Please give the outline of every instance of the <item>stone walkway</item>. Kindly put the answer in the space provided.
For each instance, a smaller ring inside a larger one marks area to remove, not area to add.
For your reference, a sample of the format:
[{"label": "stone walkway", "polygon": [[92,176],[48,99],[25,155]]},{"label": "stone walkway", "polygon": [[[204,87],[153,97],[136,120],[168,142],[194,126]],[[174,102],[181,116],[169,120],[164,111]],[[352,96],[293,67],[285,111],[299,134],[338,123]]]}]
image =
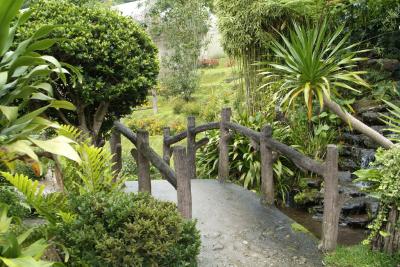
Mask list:
[{"label": "stone walkway", "polygon": [[[261,205],[257,195],[234,184],[220,184],[215,180],[192,180],[193,217],[198,220],[197,226],[202,236],[202,246],[199,258],[199,267],[247,266],[245,267],[271,266],[284,267],[311,266],[322,266],[322,256],[317,247],[317,241],[311,234],[293,231],[292,227],[293,221],[277,209]],[[176,202],[176,191],[167,181],[152,181],[152,187],[153,195],[160,199]],[[137,192],[137,182],[127,182],[127,191]]]}]

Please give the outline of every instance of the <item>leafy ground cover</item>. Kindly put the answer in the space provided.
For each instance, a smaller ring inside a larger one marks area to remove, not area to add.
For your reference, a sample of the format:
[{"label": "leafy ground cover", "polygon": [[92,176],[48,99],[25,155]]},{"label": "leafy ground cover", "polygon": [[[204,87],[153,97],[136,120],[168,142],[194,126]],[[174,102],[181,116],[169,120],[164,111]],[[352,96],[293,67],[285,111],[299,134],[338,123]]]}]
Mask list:
[{"label": "leafy ground cover", "polygon": [[371,251],[367,246],[361,245],[355,245],[357,246],[345,247],[338,247],[335,252],[327,255],[324,260],[327,266],[338,267],[380,267],[384,266],[389,267],[396,267],[400,261],[400,255],[394,256],[390,256],[382,252]]}]

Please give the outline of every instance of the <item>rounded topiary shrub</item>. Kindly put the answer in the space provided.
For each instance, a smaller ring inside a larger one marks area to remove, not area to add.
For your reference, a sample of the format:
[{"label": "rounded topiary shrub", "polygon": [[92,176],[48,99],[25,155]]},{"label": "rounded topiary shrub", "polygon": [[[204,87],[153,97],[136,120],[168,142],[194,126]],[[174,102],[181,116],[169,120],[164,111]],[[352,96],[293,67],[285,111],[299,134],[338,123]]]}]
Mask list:
[{"label": "rounded topiary shrub", "polygon": [[102,193],[73,197],[70,202],[72,212],[76,214],[75,218],[69,222],[65,222],[52,226],[48,226],[48,231],[57,241],[65,246],[70,254],[68,266],[195,266],[200,247],[200,236],[194,221],[187,221],[182,218],[173,203],[159,201],[146,194],[138,194],[118,192],[112,193]]},{"label": "rounded topiary shrub", "polygon": [[[73,124],[92,136],[94,143],[105,137],[112,126],[113,121],[131,113],[133,107],[138,106],[144,103],[149,90],[156,86],[159,69],[158,62],[158,50],[144,29],[130,17],[125,17],[116,11],[97,4],[83,5],[89,1],[77,0],[35,0],[29,9],[32,13],[28,21],[19,28],[16,34],[17,40],[24,40],[32,35],[36,30],[45,25],[60,25],[50,34],[50,38],[60,38],[59,42],[44,51],[48,54],[53,55],[59,60],[79,68],[83,77],[83,81],[75,86],[70,85],[66,86],[60,82],[55,83],[55,97],[68,100],[76,106],[77,111],[51,114],[62,121],[62,123]],[[41,48],[46,48],[46,42]]]}]

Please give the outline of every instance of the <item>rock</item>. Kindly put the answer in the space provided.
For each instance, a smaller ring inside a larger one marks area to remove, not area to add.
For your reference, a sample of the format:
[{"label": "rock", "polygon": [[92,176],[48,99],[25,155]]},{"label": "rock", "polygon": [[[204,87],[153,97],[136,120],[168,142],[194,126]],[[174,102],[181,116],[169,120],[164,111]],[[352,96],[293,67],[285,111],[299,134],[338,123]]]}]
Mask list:
[{"label": "rock", "polygon": [[353,213],[359,213],[364,210],[365,211],[366,204],[365,203],[365,197],[356,197],[358,198],[353,198],[348,200],[343,204],[342,208],[342,212],[346,214]]},{"label": "rock", "polygon": [[353,215],[346,216],[344,220],[347,224],[347,225],[355,227],[365,227],[370,221],[370,219],[368,215],[366,214],[353,214]]},{"label": "rock", "polygon": [[318,188],[316,189],[320,188],[322,181],[321,179],[309,178],[304,178],[304,180],[308,187],[313,188]]},{"label": "rock", "polygon": [[359,114],[370,111],[377,112],[381,112],[386,110],[386,106],[379,101],[366,99],[362,99],[353,104],[353,107],[355,111]]},{"label": "rock", "polygon": [[339,172],[339,182],[343,182],[342,183],[346,182],[350,182],[352,181],[351,177],[352,175],[350,171],[341,171],[343,172]]},{"label": "rock", "polygon": [[384,123],[380,120],[381,118],[381,117],[380,113],[372,111],[368,111],[361,114],[362,121],[368,125],[381,125]]},{"label": "rock", "polygon": [[362,136],[362,135],[350,133],[346,133],[346,132],[342,134],[343,141],[347,144],[350,145],[357,146],[361,145],[363,141]]},{"label": "rock", "polygon": [[396,59],[381,59],[379,62],[384,70],[391,72],[393,72],[399,69],[400,67],[400,61]]},{"label": "rock", "polygon": [[356,163],[353,159],[349,158],[343,158],[339,160],[339,170],[344,171],[351,171],[351,172],[355,171],[359,169],[359,164]]},{"label": "rock", "polygon": [[215,250],[220,250],[224,249],[224,245],[222,243],[218,242],[214,244],[213,243],[212,250],[217,251]]}]

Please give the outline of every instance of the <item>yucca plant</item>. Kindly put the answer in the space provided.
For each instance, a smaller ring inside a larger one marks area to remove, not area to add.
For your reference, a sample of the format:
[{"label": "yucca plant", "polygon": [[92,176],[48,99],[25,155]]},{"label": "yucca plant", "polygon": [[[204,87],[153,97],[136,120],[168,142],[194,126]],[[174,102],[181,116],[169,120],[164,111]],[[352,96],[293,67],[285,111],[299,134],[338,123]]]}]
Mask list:
[{"label": "yucca plant", "polygon": [[308,110],[308,116],[311,120],[314,100],[318,102],[321,108],[325,106],[356,130],[368,136],[379,144],[386,148],[392,147],[393,143],[382,135],[357,119],[337,104],[341,99],[343,91],[351,91],[358,92],[357,87],[370,87],[361,76],[365,72],[355,70],[356,64],[366,59],[358,55],[366,51],[355,51],[356,44],[348,45],[349,34],[344,34],[344,27],[340,26],[332,32],[326,20],[314,26],[301,26],[295,23],[288,37],[280,34],[281,40],[272,40],[271,47],[276,62],[269,62],[266,70],[261,73],[266,81],[263,87],[267,87],[273,83],[280,83],[280,88],[277,93],[278,98],[282,98],[282,102],[289,108],[301,95]]},{"label": "yucca plant", "polygon": [[[45,128],[58,128],[59,126],[41,115],[49,108],[74,110],[74,106],[66,101],[61,101],[53,99],[53,90],[50,81],[60,78],[64,83],[68,83],[66,75],[72,70],[74,75],[69,75],[69,81],[74,82],[76,77],[80,79],[78,72],[71,66],[58,62],[53,56],[40,55],[39,51],[47,49],[59,40],[45,38],[56,26],[45,26],[36,31],[31,37],[17,44],[14,44],[14,37],[17,27],[28,20],[30,14],[29,11],[19,14],[19,10],[24,0],[2,0],[0,7],[0,160],[11,168],[14,158],[28,157],[38,163],[37,149],[63,156],[80,162],[78,155],[71,146],[72,140],[62,136],[58,136],[50,140],[43,140],[38,137]],[[67,66],[68,70],[62,66]]]},{"label": "yucca plant", "polygon": [[54,263],[41,260],[41,258],[45,251],[48,245],[44,239],[40,239],[29,245],[25,245],[27,239],[32,233],[33,229],[30,229],[18,236],[13,232],[11,230],[11,226],[12,218],[7,217],[8,207],[4,205],[0,205],[0,267],[6,266],[11,267],[48,267],[53,265]]}]

